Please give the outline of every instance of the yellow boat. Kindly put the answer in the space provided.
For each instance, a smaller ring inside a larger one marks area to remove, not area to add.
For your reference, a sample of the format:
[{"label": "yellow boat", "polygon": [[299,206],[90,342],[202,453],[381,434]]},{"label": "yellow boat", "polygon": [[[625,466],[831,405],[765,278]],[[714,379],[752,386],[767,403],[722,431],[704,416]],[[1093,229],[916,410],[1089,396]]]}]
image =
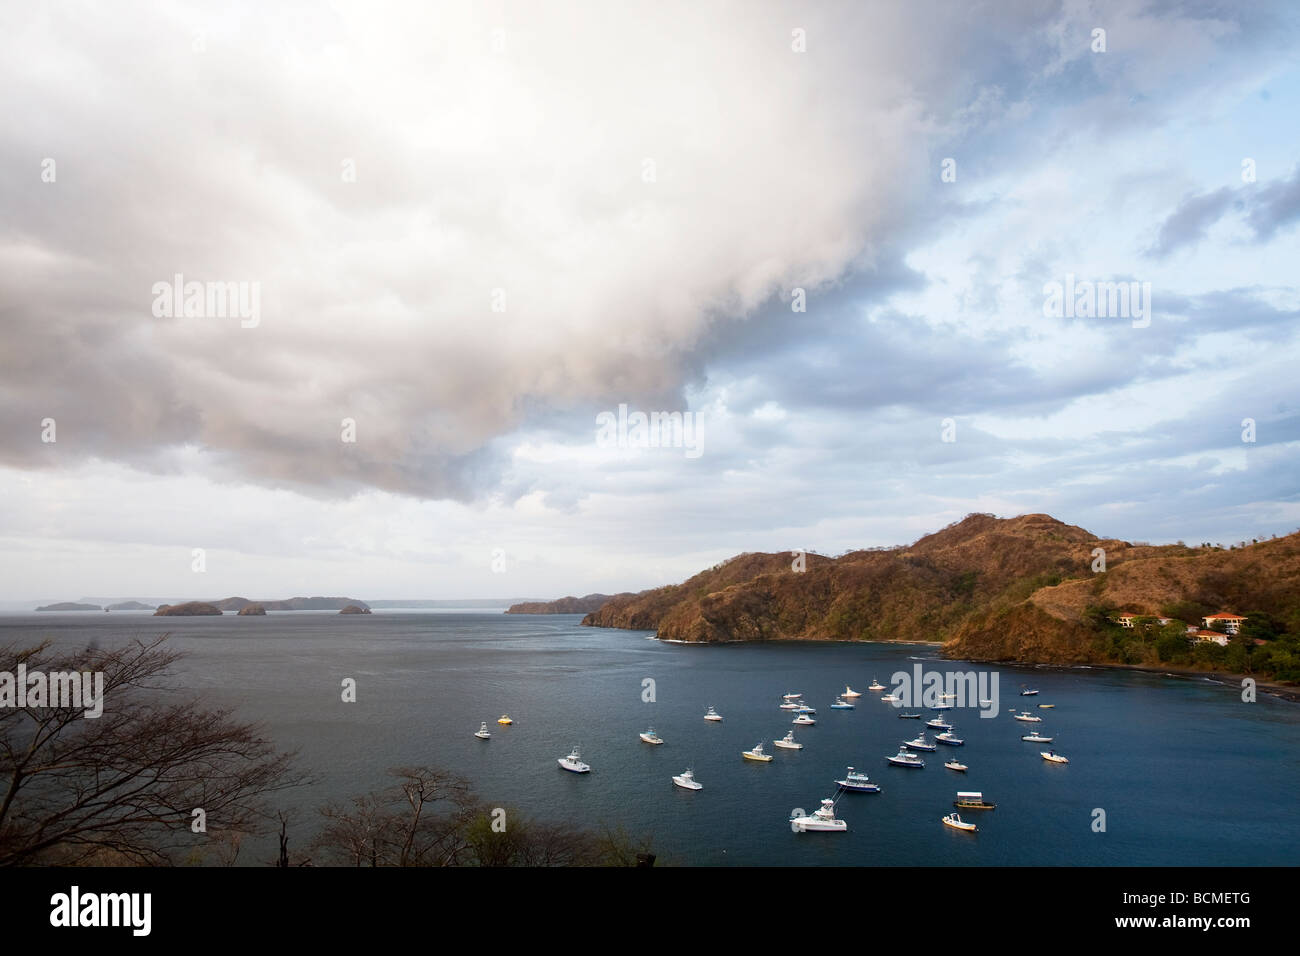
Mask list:
[{"label": "yellow boat", "polygon": [[1041,704],[1037,706],[1041,709],[1050,709],[1055,707],[1057,705],[1051,704]]},{"label": "yellow boat", "polygon": [[762,743],[760,742],[751,750],[742,752],[742,756],[746,759],[763,762],[770,762],[774,757],[763,753]]},{"label": "yellow boat", "polygon": [[502,715],[497,721],[498,724],[505,725],[509,725],[513,724],[513,720],[507,715]]}]

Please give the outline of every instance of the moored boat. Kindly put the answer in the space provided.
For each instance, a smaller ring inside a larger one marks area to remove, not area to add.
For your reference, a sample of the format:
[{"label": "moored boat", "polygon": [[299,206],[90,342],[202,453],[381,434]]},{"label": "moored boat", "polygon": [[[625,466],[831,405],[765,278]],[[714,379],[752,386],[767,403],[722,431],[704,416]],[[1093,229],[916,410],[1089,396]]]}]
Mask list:
[{"label": "moored boat", "polygon": [[831,709],[855,709],[855,705],[842,699],[838,699],[831,705]]},{"label": "moored boat", "polygon": [[975,824],[962,821],[959,814],[954,812],[946,815],[942,818],[942,822],[949,827],[966,832],[975,832],[979,829]]},{"label": "moored boat", "polygon": [[903,746],[915,750],[919,750],[928,752],[932,752],[937,749],[935,745],[928,740],[923,731],[917,738],[911,741],[904,742]]},{"label": "moored boat", "polygon": [[920,719],[923,715],[919,713],[901,713],[897,715],[901,719]]},{"label": "moored boat", "polygon": [[1045,761],[1062,764],[1068,764],[1069,760],[1064,756],[1057,754],[1053,751],[1048,751],[1044,752],[1040,752],[1040,755]]},{"label": "moored boat", "polygon": [[759,741],[752,750],[742,751],[742,756],[746,759],[761,762],[770,762],[774,757],[763,752],[763,745]]},{"label": "moored boat", "polygon": [[960,746],[964,745],[964,739],[957,737],[951,729],[935,736],[936,742],[942,743],[951,746]]},{"label": "moored boat", "polygon": [[788,731],[786,736],[782,739],[774,740],[774,746],[785,749],[803,749],[803,745],[794,740],[793,731]]},{"label": "moored boat", "polygon": [[483,721],[480,728],[474,735],[481,739],[488,739],[492,736],[488,729],[487,722]]},{"label": "moored boat", "polygon": [[1047,743],[1053,742],[1053,737],[1036,733],[1026,735],[1022,735],[1022,741],[1040,743],[1046,742]]},{"label": "moored boat", "polygon": [[704,717],[705,720],[717,722],[723,720],[723,717],[718,714],[717,713],[712,705],[710,705]]},{"label": "moored boat", "polygon": [[841,790],[852,792],[864,792],[877,793],[882,790],[877,784],[870,782],[868,775],[849,766],[844,779],[835,781]]},{"label": "moored boat", "polygon": [[801,713],[792,721],[793,724],[798,725],[814,725],[817,721],[807,714]]},{"label": "moored boat", "polygon": [[1014,719],[1025,722],[1042,722],[1042,718],[1032,715],[1027,712],[1013,715]]},{"label": "moored boat", "polygon": [[885,686],[880,684],[874,677],[871,686],[870,684],[868,690],[871,692],[878,692],[885,689]]},{"label": "moored boat", "polygon": [[853,699],[863,696],[860,692],[853,691],[850,685],[846,685],[845,691],[840,695],[845,699]]},{"label": "moored boat", "polygon": [[824,798],[821,802],[821,807],[809,816],[797,814],[792,814],[790,818],[791,829],[797,832],[827,832],[844,831],[848,828],[846,822],[835,817],[834,812],[834,800]]},{"label": "moored boat", "polygon": [[974,791],[970,792],[959,791],[956,795],[956,799],[953,805],[960,809],[968,809],[991,810],[996,809],[996,804],[986,802],[983,797],[981,792]]},{"label": "moored boat", "polygon": [[694,791],[702,789],[702,785],[695,780],[693,774],[693,770],[687,768],[682,774],[673,776],[672,780],[675,785],[681,788]]},{"label": "moored boat", "polygon": [[513,720],[507,715],[503,714],[502,716],[498,718],[497,723],[501,725],[513,725]]},{"label": "moored boat", "polygon": [[941,715],[937,715],[930,720],[926,722],[926,726],[936,729],[943,730],[952,730],[952,725],[946,722]]},{"label": "moored boat", "polygon": [[963,773],[968,770],[968,766],[955,759],[953,759],[945,762],[944,766],[948,769]]},{"label": "moored boat", "polygon": [[914,768],[923,768],[925,765],[924,760],[916,754],[908,751],[905,746],[900,748],[899,753],[892,757],[887,758],[888,762],[893,765]]},{"label": "moored boat", "polygon": [[649,728],[647,731],[639,734],[640,739],[647,743],[661,746],[664,742],[660,736],[655,732],[653,728]]},{"label": "moored boat", "polygon": [[581,761],[579,748],[575,745],[570,754],[557,760],[560,767],[568,771],[579,773],[588,773],[591,769],[588,764]]}]

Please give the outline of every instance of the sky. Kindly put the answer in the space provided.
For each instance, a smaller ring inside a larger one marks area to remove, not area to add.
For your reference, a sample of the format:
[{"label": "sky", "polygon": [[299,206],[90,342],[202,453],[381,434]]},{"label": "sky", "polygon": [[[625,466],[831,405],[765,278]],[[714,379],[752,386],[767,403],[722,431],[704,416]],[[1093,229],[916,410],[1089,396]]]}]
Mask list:
[{"label": "sky", "polygon": [[0,443],[0,601],[69,600],[80,596],[441,598],[554,597],[671,584],[738,552],[803,549],[827,553],[907,543],[972,513],[1042,513],[1126,541],[1236,542],[1300,529],[1300,55],[1300,12],[1290,3],[497,2],[5,5],[0,14]]}]

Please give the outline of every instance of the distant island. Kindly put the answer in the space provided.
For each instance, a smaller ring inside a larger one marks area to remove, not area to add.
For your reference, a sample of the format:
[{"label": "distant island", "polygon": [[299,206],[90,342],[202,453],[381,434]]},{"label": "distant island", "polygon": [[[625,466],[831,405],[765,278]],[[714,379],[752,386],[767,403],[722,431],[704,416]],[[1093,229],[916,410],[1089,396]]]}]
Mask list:
[{"label": "distant island", "polygon": [[524,602],[511,605],[504,613],[511,614],[589,614],[597,611],[608,602],[617,598],[636,596],[629,592],[618,595],[590,594],[583,597],[570,596],[547,602]]},{"label": "distant island", "polygon": [[267,611],[332,610],[340,610],[350,605],[354,605],[363,608],[370,608],[367,603],[356,599],[344,597],[295,597],[283,600],[264,600],[252,601],[246,598],[235,596],[212,602],[216,606],[224,611],[238,612],[250,604],[258,604]]},{"label": "distant island", "polygon": [[372,614],[370,608],[366,607],[362,607],[355,604],[350,604],[339,611],[340,614]]},{"label": "distant island", "polygon": [[614,597],[582,620],[586,626],[655,630],[659,638],[690,643],[767,640],[941,642],[946,658],[1015,663],[1082,664],[1105,663],[1153,667],[1186,666],[1300,682],[1300,534],[1231,545],[1154,545],[1104,538],[1041,513],[1003,519],[987,514],[974,514],[910,545],[854,551],[836,557],[790,552],[740,554],[679,584]]},{"label": "distant island", "polygon": [[39,607],[35,609],[38,612],[90,611],[101,611],[105,609],[98,605],[70,602],[62,602]]},{"label": "distant island", "polygon": [[207,616],[212,615],[219,616],[223,613],[221,609],[210,603],[193,601],[175,605],[162,605],[155,612],[155,616]]},{"label": "distant island", "polygon": [[266,610],[264,606],[258,603],[248,603],[237,612],[237,616],[266,616]]},{"label": "distant island", "polygon": [[135,601],[127,601],[108,605],[104,608],[109,611],[136,610],[155,610],[155,606]]}]

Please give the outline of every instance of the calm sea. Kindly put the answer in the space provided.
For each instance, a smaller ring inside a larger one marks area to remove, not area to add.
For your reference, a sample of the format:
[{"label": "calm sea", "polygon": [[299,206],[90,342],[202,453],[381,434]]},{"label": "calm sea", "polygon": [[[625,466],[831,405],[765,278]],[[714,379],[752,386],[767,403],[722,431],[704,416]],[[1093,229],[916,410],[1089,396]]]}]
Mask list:
[{"label": "calm sea", "polygon": [[[434,764],[465,774],[485,800],[535,815],[648,835],[662,862],[699,865],[1291,865],[1300,836],[1294,798],[1300,787],[1300,706],[1265,696],[1247,705],[1235,688],[1202,680],[1096,669],[999,668],[1002,714],[991,720],[961,709],[946,712],[967,745],[927,754],[923,771],[891,767],[885,760],[923,728],[865,689],[918,662],[937,670],[970,669],[925,646],[788,643],[688,647],[649,640],[649,633],[581,628],[578,616],[508,616],[497,613],[383,613],[360,617],[304,612],[245,617],[158,619],[146,613],[0,615],[0,645],[49,637],[61,643],[112,645],[165,632],[185,656],[176,683],[263,725],[277,746],[297,750],[319,782],[283,803],[300,809],[295,843],[306,844],[313,806],[383,787],[387,768],[404,764]],[[787,823],[793,807],[814,810],[849,764],[865,771],[884,788],[880,794],[845,794],[836,805],[847,834],[794,834]],[[958,790],[980,790],[998,809],[964,814],[980,826],[979,834],[960,833],[940,825]],[[776,750],[794,715],[777,707],[786,692],[801,692],[816,710],[817,725],[794,729],[804,751]],[[1032,727],[1051,735],[1070,765],[1045,764],[1038,745],[1019,739]],[[561,771],[555,761],[576,744],[594,772],[581,776]],[[828,709],[847,682],[863,694],[852,712]],[[690,766],[705,789],[691,793],[674,787],[669,778]],[[764,765],[742,760],[741,752],[761,740],[775,759]],[[1010,709],[1024,706],[1045,718],[1040,725],[1014,721]],[[341,702],[341,680],[356,679],[358,702]],[[653,748],[636,735],[652,725],[667,743]],[[971,767],[963,776],[941,766],[951,754]],[[485,743],[471,735],[486,719],[494,737]],[[726,718],[719,724],[701,719],[709,704]],[[1040,689],[1038,697],[1018,697],[1025,684]],[[1105,832],[1094,831],[1097,810],[1104,811]],[[503,712],[516,720],[511,728],[494,723]],[[644,701],[646,679],[653,680],[654,702]]]}]

